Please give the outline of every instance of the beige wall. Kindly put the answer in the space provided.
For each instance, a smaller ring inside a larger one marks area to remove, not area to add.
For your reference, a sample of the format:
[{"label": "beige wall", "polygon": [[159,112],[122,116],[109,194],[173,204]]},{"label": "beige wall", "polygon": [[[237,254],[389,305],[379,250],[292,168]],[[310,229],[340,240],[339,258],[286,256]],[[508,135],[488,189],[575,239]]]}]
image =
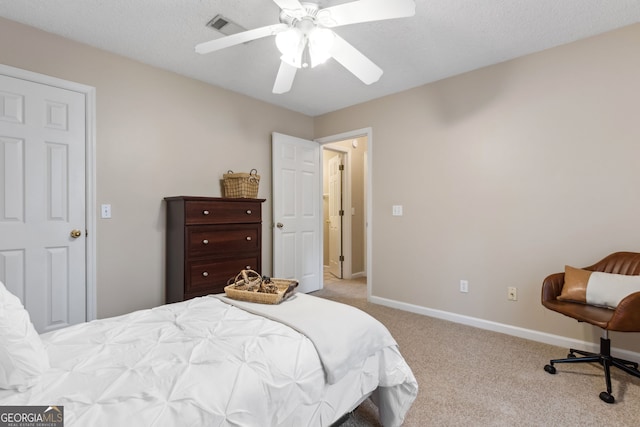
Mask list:
[{"label": "beige wall", "polygon": [[97,313],[101,318],[161,304],[164,300],[164,236],[165,217],[163,197],[179,195],[221,196],[219,180],[226,170],[245,171],[255,168],[261,173],[259,197],[268,199],[263,206],[263,269],[268,275],[271,270],[271,132],[275,131],[307,138],[314,136],[312,118],[86,46],[0,18],[0,63],[96,87],[97,111],[97,204],[112,203],[112,219],[97,219]]},{"label": "beige wall", "polygon": [[[373,228],[372,295],[558,335],[590,340],[599,334],[591,328],[545,310],[539,302],[541,280],[549,273],[562,270],[564,264],[585,266],[616,250],[640,251],[640,229],[635,225],[640,213],[640,129],[638,122],[640,59],[640,24],[631,27],[421,87],[316,118],[302,115],[23,26],[0,18],[0,63],[97,87],[97,204],[112,203],[114,218],[97,222],[97,282],[99,318],[161,304],[164,296],[164,195],[220,196],[219,178],[227,169],[246,170],[256,167],[262,175],[259,197],[268,198],[264,208],[264,269],[271,267],[270,136],[272,130],[305,138],[324,137],[371,126]],[[616,337],[616,345],[640,352],[637,333]],[[518,286],[518,302],[506,300],[507,286]],[[404,204],[404,217],[391,217],[392,204]],[[462,295],[458,290],[459,279],[469,279],[470,292]]]},{"label": "beige wall", "polygon": [[[351,216],[351,238],[352,246],[351,250],[352,268],[352,274],[366,275],[365,266],[365,230],[364,226],[365,222],[364,179],[364,170],[365,154],[367,151],[367,137],[354,138],[357,140],[357,147],[353,147],[352,143],[353,139],[339,142],[337,144],[349,152],[351,159],[351,206],[354,210]],[[346,214],[349,214],[350,208],[345,208]]]},{"label": "beige wall", "polygon": [[[600,336],[598,331],[543,308],[540,303],[541,282],[547,274],[563,270],[565,264],[586,266],[617,250],[640,251],[640,189],[640,127],[638,123],[638,101],[640,97],[640,24],[476,71],[315,118],[315,137],[322,137],[371,126],[373,229],[372,292],[375,296],[543,332],[587,340]],[[615,336],[615,345],[636,351],[640,348],[639,334]],[[404,204],[404,217],[391,217],[391,205]],[[518,302],[507,301],[508,286],[518,287]],[[460,278],[470,281],[468,295],[458,291]]]}]

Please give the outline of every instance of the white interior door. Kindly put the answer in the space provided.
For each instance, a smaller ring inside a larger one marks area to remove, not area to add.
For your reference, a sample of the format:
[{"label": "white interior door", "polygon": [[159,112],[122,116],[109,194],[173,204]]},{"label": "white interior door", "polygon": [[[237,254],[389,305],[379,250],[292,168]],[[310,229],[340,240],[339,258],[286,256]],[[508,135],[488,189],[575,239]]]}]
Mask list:
[{"label": "white interior door", "polygon": [[86,321],[86,266],[85,171],[86,115],[84,94],[0,74],[0,236],[0,278],[11,292],[17,295],[26,307],[37,330],[43,332]]},{"label": "white interior door", "polygon": [[320,289],[322,285],[322,258],[320,253],[321,245],[322,216],[320,207],[321,193],[321,179],[320,146],[315,142],[273,132],[272,145],[273,219],[274,223],[273,242],[273,277],[299,280],[298,291],[307,293]]},{"label": "white interior door", "polygon": [[328,160],[329,202],[329,272],[338,278],[343,279],[342,226],[342,221],[344,213],[343,209],[342,188],[342,154],[339,153]]}]

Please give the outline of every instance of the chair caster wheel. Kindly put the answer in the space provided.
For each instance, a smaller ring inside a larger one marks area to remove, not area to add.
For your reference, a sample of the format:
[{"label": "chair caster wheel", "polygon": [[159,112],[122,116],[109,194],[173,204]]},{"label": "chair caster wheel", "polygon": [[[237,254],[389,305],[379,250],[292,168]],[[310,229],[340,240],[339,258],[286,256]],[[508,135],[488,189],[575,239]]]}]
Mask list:
[{"label": "chair caster wheel", "polygon": [[545,365],[544,368],[544,370],[550,374],[556,374],[556,368],[554,366],[550,365]]},{"label": "chair caster wheel", "polygon": [[614,396],[607,392],[604,391],[599,394],[600,399],[605,402],[609,404],[613,404],[615,401]]}]

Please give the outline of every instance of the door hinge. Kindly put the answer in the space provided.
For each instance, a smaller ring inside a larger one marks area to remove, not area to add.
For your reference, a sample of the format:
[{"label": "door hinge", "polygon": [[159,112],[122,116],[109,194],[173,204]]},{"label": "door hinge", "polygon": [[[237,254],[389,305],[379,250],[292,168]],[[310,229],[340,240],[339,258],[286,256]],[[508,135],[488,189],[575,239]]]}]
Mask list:
[{"label": "door hinge", "polygon": [[344,259],[344,255],[340,255],[339,257],[339,261],[344,262],[345,258]]},{"label": "door hinge", "polygon": [[343,210],[339,210],[339,216],[343,216],[345,215],[345,211]]},{"label": "door hinge", "polygon": [[344,166],[342,163],[340,166],[339,164],[339,169],[340,171],[344,171]]}]

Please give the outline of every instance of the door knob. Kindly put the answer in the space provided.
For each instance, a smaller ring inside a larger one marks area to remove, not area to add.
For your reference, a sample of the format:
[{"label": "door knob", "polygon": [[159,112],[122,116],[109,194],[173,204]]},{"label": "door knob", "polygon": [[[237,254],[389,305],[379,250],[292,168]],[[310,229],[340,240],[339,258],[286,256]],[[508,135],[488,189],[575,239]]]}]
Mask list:
[{"label": "door knob", "polygon": [[278,222],[276,225],[277,228],[282,229],[284,226],[282,223]]},{"label": "door knob", "polygon": [[76,238],[80,237],[82,234],[81,230],[75,229],[70,232],[70,236],[75,239]]}]

